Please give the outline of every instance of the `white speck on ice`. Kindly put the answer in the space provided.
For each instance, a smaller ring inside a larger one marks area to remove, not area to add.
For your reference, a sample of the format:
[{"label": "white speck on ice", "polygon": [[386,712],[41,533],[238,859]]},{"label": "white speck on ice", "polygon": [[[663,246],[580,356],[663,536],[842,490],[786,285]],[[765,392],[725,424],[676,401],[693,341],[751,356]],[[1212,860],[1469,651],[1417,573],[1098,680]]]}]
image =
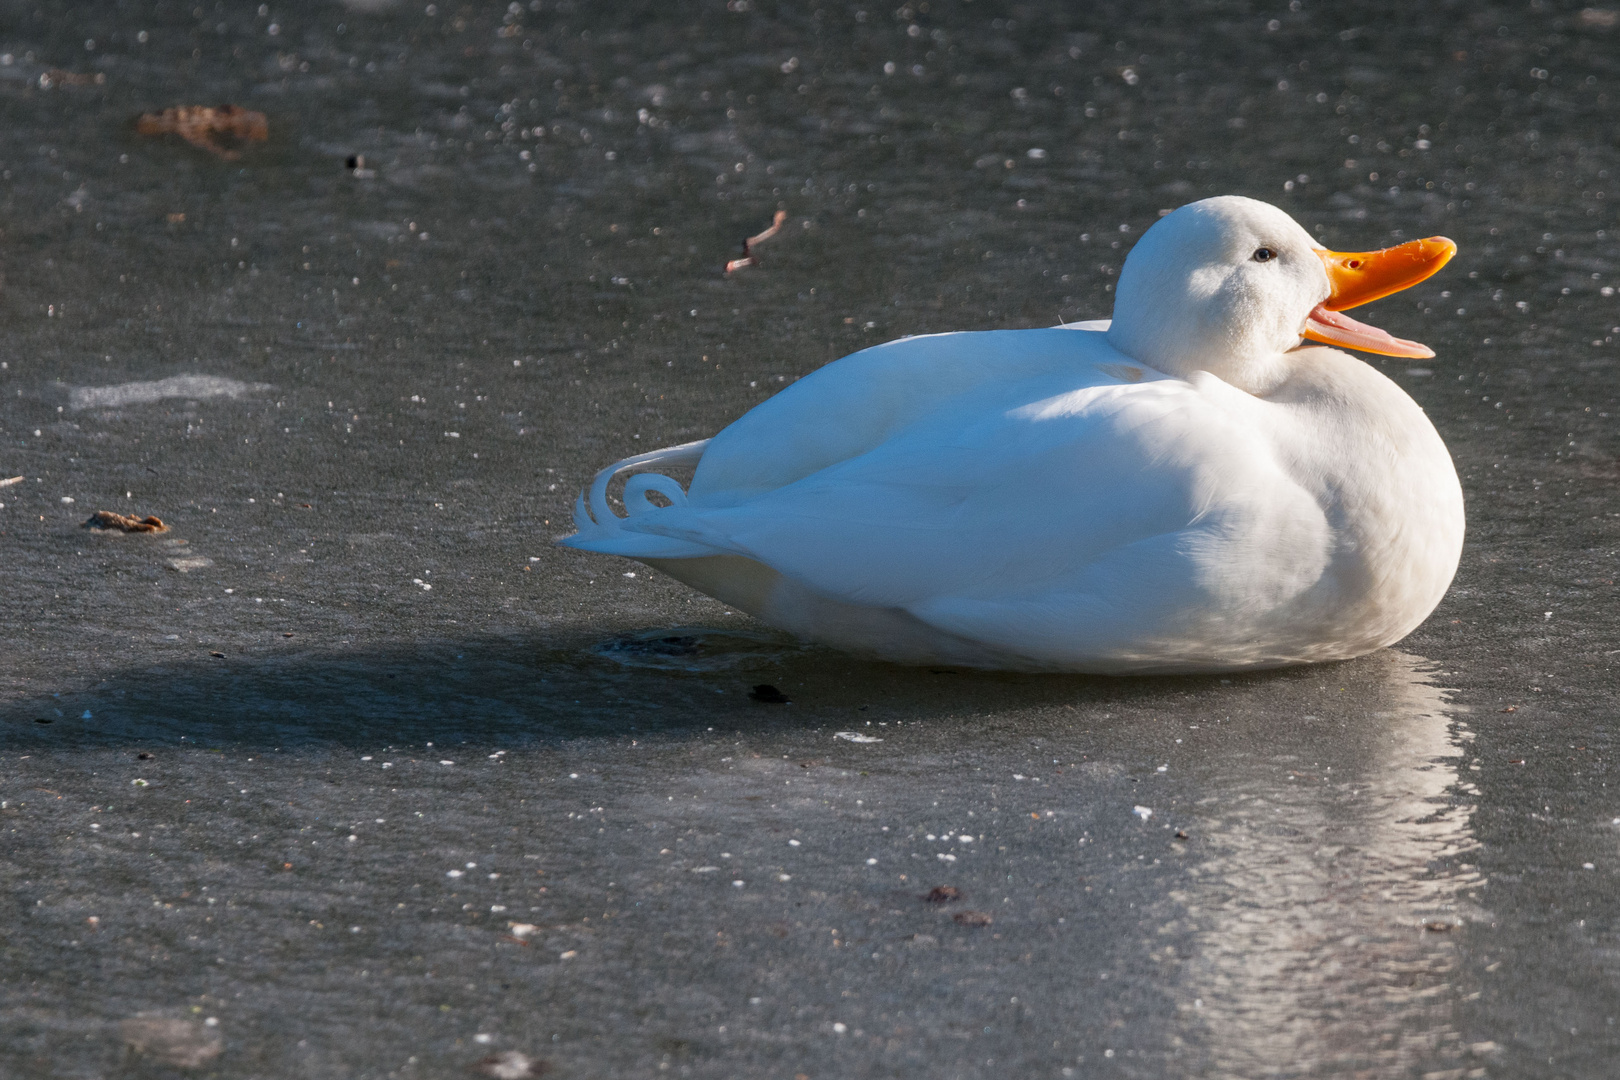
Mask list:
[{"label": "white speck on ice", "polygon": [[866,861],[866,865],[876,865],[878,861],[876,858],[868,858]]},{"label": "white speck on ice", "polygon": [[513,936],[523,940],[534,933],[540,928],[534,924],[513,922],[508,924]]},{"label": "white speck on ice", "polygon": [[937,858],[942,861],[952,862],[956,861],[956,855],[945,853],[938,853]]},{"label": "white speck on ice", "polygon": [[843,731],[835,733],[835,738],[857,743],[877,743],[884,740],[879,737],[870,736],[854,732]]},{"label": "white speck on ice", "polygon": [[1153,812],[1152,808],[1140,805],[1135,805],[1132,812],[1146,822],[1152,816]]},{"label": "white speck on ice", "polygon": [[456,763],[452,760],[440,760],[439,764],[446,766],[450,766]]},{"label": "white speck on ice", "polygon": [[735,887],[740,888],[744,887],[745,883],[744,881],[739,879],[740,880],[734,880],[730,883]]},{"label": "white speck on ice", "polygon": [[841,1022],[835,1022],[833,1025],[833,1031],[837,1034],[841,1035],[847,1032],[847,1025]]},{"label": "white speck on ice", "polygon": [[1583,864],[1583,869],[1588,870],[1595,870],[1595,863],[1587,862]]},{"label": "white speck on ice", "polygon": [[365,756],[362,756],[360,760],[365,761],[369,761],[373,760],[373,757],[369,755]]},{"label": "white speck on ice", "polygon": [[778,880],[781,882],[786,882],[791,880],[791,875],[783,873],[778,875]]},{"label": "white speck on ice", "polygon": [[791,839],[788,841],[788,845],[796,847],[801,846],[801,842],[796,839]]},{"label": "white speck on ice", "polygon": [[704,866],[695,868],[690,871],[693,873],[704,873],[717,872],[720,868],[717,866]]},{"label": "white speck on ice", "polygon": [[576,950],[569,950],[561,953],[559,958],[565,960],[576,958],[578,954]]},{"label": "white speck on ice", "polygon": [[1168,765],[1159,765],[1156,771],[1160,773],[1168,772]]},{"label": "white speck on ice", "polygon": [[488,1033],[477,1033],[474,1037],[474,1041],[480,1044],[489,1044],[493,1042],[494,1036]]},{"label": "white speck on ice", "polygon": [[971,843],[974,839],[974,837],[970,835],[964,834],[958,837],[958,841],[965,843]]},{"label": "white speck on ice", "polygon": [[463,871],[459,870],[450,870],[446,872],[446,876],[453,878],[458,878],[463,876]]}]

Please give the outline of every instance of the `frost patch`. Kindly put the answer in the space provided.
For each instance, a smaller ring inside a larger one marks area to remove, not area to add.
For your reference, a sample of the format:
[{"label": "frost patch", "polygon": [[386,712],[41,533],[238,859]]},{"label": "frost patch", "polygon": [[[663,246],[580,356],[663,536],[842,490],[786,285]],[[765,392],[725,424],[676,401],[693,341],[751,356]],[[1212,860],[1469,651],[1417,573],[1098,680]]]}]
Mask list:
[{"label": "frost patch", "polygon": [[271,384],[245,382],[217,376],[199,375],[182,375],[154,381],[140,381],[100,387],[75,387],[70,391],[69,404],[75,410],[94,408],[112,408],[176,398],[197,399],[223,397],[235,399],[270,390]]}]

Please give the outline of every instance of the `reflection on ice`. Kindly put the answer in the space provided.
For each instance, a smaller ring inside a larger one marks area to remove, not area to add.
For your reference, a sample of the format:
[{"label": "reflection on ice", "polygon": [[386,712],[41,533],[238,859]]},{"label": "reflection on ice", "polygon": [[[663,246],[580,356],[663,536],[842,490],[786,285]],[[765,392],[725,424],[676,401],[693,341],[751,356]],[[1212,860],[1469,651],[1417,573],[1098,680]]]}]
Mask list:
[{"label": "reflection on ice", "polygon": [[1200,1022],[1206,1051],[1221,1075],[1317,1075],[1363,1068],[1384,1077],[1464,1051],[1450,1017],[1461,890],[1478,882],[1472,867],[1457,861],[1472,846],[1466,785],[1459,778],[1460,745],[1470,738],[1420,659],[1388,651],[1386,678],[1346,689],[1365,701],[1336,703],[1279,736],[1270,753],[1215,766],[1232,772],[1203,802],[1202,830],[1211,852],[1177,895],[1195,946],[1176,996],[1184,1014]]},{"label": "reflection on ice", "polygon": [[626,667],[693,672],[714,672],[771,663],[804,648],[785,635],[748,630],[695,627],[677,627],[639,632],[599,643],[589,651],[595,655]]}]

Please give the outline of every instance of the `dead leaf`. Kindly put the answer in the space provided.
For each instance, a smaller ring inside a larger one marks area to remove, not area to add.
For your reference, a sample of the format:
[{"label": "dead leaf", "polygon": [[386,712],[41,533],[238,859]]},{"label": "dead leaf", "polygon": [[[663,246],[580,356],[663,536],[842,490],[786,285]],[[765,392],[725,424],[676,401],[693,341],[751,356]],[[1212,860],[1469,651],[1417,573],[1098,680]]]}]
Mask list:
[{"label": "dead leaf", "polygon": [[84,523],[84,527],[112,530],[120,530],[125,532],[158,533],[168,532],[169,528],[162,520],[154,516],[147,516],[143,518],[103,510],[95,513]]},{"label": "dead leaf", "polygon": [[266,114],[234,105],[217,106],[183,106],[166,109],[159,113],[144,113],[136,121],[136,132],[145,135],[176,134],[194,146],[208,151],[226,160],[237,160],[241,151],[221,143],[221,138],[238,140],[243,143],[267,141],[268,123]]}]

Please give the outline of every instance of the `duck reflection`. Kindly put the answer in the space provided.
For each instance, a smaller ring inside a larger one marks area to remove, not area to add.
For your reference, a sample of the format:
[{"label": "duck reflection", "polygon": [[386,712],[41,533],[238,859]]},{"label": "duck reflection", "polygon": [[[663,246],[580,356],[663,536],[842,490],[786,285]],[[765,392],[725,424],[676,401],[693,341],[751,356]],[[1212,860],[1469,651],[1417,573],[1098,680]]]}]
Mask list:
[{"label": "duck reflection", "polygon": [[1192,952],[1182,963],[1178,1003],[1219,1075],[1395,1075],[1464,1052],[1451,1016],[1464,890],[1478,881],[1469,859],[1472,788],[1458,775],[1469,734],[1426,660],[1388,651],[1330,675],[1323,706],[1303,716],[1260,754],[1209,763],[1218,793],[1201,800],[1199,823],[1207,853],[1173,897],[1185,911]]}]

